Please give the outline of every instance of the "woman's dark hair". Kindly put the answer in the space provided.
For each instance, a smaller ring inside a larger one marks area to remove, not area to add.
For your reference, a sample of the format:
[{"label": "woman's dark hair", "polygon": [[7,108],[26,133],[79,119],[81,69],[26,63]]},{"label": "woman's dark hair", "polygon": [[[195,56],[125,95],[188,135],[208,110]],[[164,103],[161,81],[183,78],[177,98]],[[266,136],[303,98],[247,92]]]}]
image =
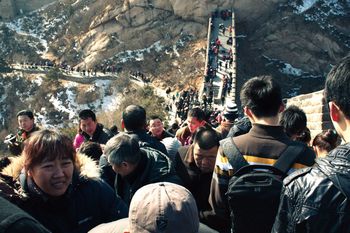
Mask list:
[{"label": "woman's dark hair", "polygon": [[328,152],[332,150],[339,145],[339,136],[336,131],[332,129],[328,129],[327,131],[324,131],[316,135],[313,141],[312,146],[316,146]]},{"label": "woman's dark hair", "polygon": [[309,129],[309,128],[306,127],[302,132],[298,133],[296,137],[295,138],[296,141],[298,141],[306,143],[308,145],[310,144],[311,138],[311,133]]},{"label": "woman's dark hair", "polygon": [[39,164],[44,161],[51,161],[57,158],[71,159],[75,165],[76,153],[72,142],[69,137],[61,133],[51,130],[46,130],[35,131],[24,143],[24,148],[22,154],[25,159],[24,164],[25,170],[28,170]]}]

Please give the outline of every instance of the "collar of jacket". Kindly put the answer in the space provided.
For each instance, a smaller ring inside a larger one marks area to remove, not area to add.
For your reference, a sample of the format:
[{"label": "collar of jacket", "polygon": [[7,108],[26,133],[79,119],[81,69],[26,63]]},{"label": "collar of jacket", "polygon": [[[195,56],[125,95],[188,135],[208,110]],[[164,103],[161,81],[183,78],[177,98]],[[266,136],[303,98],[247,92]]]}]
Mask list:
[{"label": "collar of jacket", "polygon": [[317,159],[316,162],[315,167],[323,173],[332,181],[334,185],[338,188],[350,199],[350,143],[346,143],[337,147],[333,150],[324,158]]},{"label": "collar of jacket", "polygon": [[254,123],[252,126],[251,130],[249,132],[252,136],[259,137],[263,136],[267,138],[269,138],[281,141],[282,140],[290,140],[289,138],[284,131],[282,126],[276,126],[266,125]]},{"label": "collar of jacket", "polygon": [[197,174],[201,174],[201,171],[197,166],[194,159],[194,144],[190,144],[188,149],[183,160],[186,166],[187,167],[189,168]]},{"label": "collar of jacket", "polygon": [[[17,132],[17,136],[21,138],[23,141],[27,139],[31,133],[35,132],[36,131],[40,130],[40,128],[36,126],[36,125],[35,123],[30,131],[28,131],[28,132],[22,129],[18,128]],[[23,138],[23,134],[25,134],[25,138]]]},{"label": "collar of jacket", "polygon": [[103,130],[103,125],[99,123],[97,123],[96,129],[92,136],[92,138],[90,135],[83,131],[82,134],[84,136],[85,140],[89,141],[89,140],[94,142],[98,141],[98,139],[100,135]]},{"label": "collar of jacket", "polygon": [[317,159],[316,162],[327,174],[334,173],[341,173],[350,174],[350,143],[346,143],[346,144],[341,145],[329,152],[329,154],[324,158]]}]

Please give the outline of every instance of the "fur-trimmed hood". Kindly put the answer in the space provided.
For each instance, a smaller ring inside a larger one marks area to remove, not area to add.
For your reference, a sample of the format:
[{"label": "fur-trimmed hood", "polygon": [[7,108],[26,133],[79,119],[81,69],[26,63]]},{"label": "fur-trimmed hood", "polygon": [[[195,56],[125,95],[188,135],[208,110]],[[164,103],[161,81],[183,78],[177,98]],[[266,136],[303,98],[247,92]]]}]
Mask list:
[{"label": "fur-trimmed hood", "polygon": [[[85,154],[77,153],[75,168],[78,173],[81,177],[91,178],[95,179],[100,177],[100,172],[97,162],[92,159],[86,155]],[[10,157],[10,164],[0,171],[1,174],[10,177],[14,180],[18,179],[20,175],[24,165],[24,156],[18,156],[16,157]]]}]

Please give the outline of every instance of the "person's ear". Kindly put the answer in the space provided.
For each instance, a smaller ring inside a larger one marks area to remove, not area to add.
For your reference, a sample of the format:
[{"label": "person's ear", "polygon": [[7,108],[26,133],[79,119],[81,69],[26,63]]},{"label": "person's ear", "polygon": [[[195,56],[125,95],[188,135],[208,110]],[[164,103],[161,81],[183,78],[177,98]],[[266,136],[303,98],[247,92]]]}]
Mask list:
[{"label": "person's ear", "polygon": [[285,109],[285,105],[286,104],[282,103],[279,108],[279,113],[283,112]]},{"label": "person's ear", "polygon": [[32,177],[33,175],[31,170],[30,169],[26,172],[28,177]]},{"label": "person's ear", "polygon": [[121,121],[121,127],[123,131],[125,128],[124,120],[122,118]]},{"label": "person's ear", "polygon": [[341,119],[341,111],[339,107],[332,101],[328,103],[329,107],[329,113],[332,120],[332,121],[337,122],[339,122]]},{"label": "person's ear", "polygon": [[253,117],[252,112],[246,105],[243,109],[244,110],[244,114],[249,117],[252,118]]}]

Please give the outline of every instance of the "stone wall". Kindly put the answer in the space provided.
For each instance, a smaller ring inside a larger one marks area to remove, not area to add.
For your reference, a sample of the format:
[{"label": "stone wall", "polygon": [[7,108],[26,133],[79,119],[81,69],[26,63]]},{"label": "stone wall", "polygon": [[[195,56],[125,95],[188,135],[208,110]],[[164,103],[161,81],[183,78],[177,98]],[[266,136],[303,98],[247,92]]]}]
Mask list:
[{"label": "stone wall", "polygon": [[307,126],[311,132],[311,138],[312,138],[322,131],[333,127],[331,120],[330,120],[328,107],[323,98],[323,90],[311,93],[297,96],[287,100],[287,107],[290,105],[295,105],[303,109],[307,116],[307,122],[308,120]]},{"label": "stone wall", "polygon": [[24,13],[36,10],[50,3],[57,1],[58,0],[14,0],[16,3],[17,10],[18,12],[22,12]]},{"label": "stone wall", "polygon": [[0,19],[5,20],[9,20],[15,17],[16,15],[36,10],[50,3],[57,1],[58,0],[0,0]]}]

